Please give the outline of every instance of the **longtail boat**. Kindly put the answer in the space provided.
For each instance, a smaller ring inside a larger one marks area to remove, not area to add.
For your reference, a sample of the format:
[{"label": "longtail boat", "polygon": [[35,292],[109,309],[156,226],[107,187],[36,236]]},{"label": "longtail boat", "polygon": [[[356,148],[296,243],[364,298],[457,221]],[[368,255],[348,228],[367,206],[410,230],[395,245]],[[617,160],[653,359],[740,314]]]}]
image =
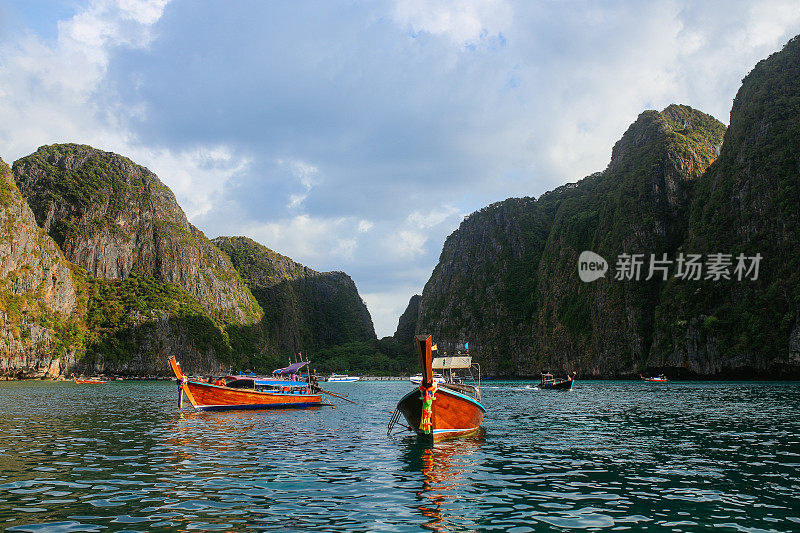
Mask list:
[{"label": "longtail boat", "polygon": [[[390,434],[401,413],[408,423],[407,428],[416,432],[419,436],[436,442],[446,439],[478,434],[485,410],[480,401],[480,366],[472,364],[470,356],[432,358],[432,340],[430,335],[416,335],[415,340],[422,369],[422,380],[418,389],[412,390],[401,399],[389,423],[388,432]],[[477,369],[478,373],[477,386],[448,380],[444,383],[435,383],[433,368],[445,370],[462,369]]]},{"label": "longtail boat", "polygon": [[180,388],[178,404],[181,408],[184,394],[195,410],[231,410],[254,409],[295,408],[307,408],[321,405],[321,395],[312,390],[312,384],[299,378],[299,370],[309,362],[299,362],[274,371],[271,377],[245,376],[226,376],[205,382],[190,379],[184,375],[179,364],[172,355],[169,361]]},{"label": "longtail boat", "polygon": [[651,382],[655,382],[659,383],[662,382],[666,382],[668,381],[667,377],[663,374],[661,374],[658,376],[649,377],[645,377],[640,374],[640,378],[644,381]]},{"label": "longtail boat", "polygon": [[571,390],[574,383],[575,371],[564,379],[556,379],[551,373],[542,373],[541,380],[538,388],[542,390]]},{"label": "longtail boat", "polygon": [[103,384],[107,382],[98,378],[80,379],[76,378],[74,372],[71,376],[73,382],[77,384]]}]

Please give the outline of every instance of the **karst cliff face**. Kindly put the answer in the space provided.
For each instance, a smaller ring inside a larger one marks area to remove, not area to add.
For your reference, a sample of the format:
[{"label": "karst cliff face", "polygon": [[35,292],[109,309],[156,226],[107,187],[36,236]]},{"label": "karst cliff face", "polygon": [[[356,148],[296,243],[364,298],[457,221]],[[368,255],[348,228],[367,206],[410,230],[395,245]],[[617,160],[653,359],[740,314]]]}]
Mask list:
[{"label": "karst cliff face", "polygon": [[653,316],[652,284],[616,283],[606,277],[586,285],[577,276],[578,255],[588,249],[612,260],[618,253],[673,252],[685,229],[684,218],[693,181],[708,167],[719,151],[725,126],[711,117],[685,106],[670,106],[662,112],[643,112],[614,148],[608,168],[575,184],[566,185],[539,198],[510,199],[488,207],[468,217],[446,241],[441,259],[421,296],[418,331],[432,331],[451,350],[467,340],[475,354],[481,354],[490,372],[533,375],[544,369],[579,369],[586,375],[625,373],[634,359],[646,356],[652,332],[647,320]]},{"label": "karst cliff face", "polygon": [[228,259],[195,227],[189,223],[171,191],[152,172],[122,156],[83,145],[63,144],[40,147],[35,153],[14,162],[14,174],[18,187],[29,203],[39,224],[54,238],[70,261],[84,268],[90,276],[106,280],[124,279],[133,274],[146,276],[181,287],[196,298],[213,319],[238,324],[252,324],[260,318],[261,311]]},{"label": "karst cliff face", "polygon": [[757,280],[739,281],[737,277],[712,283],[669,284],[660,295],[653,364],[665,366],[697,368],[705,374],[725,373],[745,377],[752,375],[775,377],[797,376],[800,363],[800,38],[795,37],[781,51],[758,63],[745,78],[733,104],[728,128],[719,158],[697,182],[688,222],[688,235],[681,248],[689,252],[731,254],[734,264],[739,254],[749,257],[762,255]]},{"label": "karst cliff face", "polygon": [[[613,148],[611,161],[604,171],[532,199],[508,199],[471,214],[446,241],[439,261],[421,296],[416,331],[433,333],[442,347],[456,350],[465,340],[490,373],[532,376],[545,369],[560,371],[576,370],[584,376],[626,376],[650,370],[665,370],[680,376],[800,376],[800,179],[800,41],[794,39],[780,52],[761,62],[745,79],[733,106],[729,130],[709,115],[675,104],[662,111],[644,111]],[[705,259],[714,253],[731,254],[730,280],[688,280],[675,278],[679,254],[699,254]],[[588,249],[607,259],[610,269],[604,277],[590,283],[580,281],[577,270],[579,253]],[[614,279],[621,254],[645,254],[640,279]],[[735,280],[735,257],[763,255],[759,279]],[[649,255],[672,261],[666,281],[658,272],[647,282]]]},{"label": "karst cliff face", "polygon": [[317,272],[267,248],[246,237],[220,237],[213,240],[214,244],[229,255],[233,263],[265,312],[261,325],[265,343],[273,349],[294,353],[357,341],[374,340],[375,335],[371,317],[351,278],[343,272]]},{"label": "karst cliff face", "polygon": [[[78,144],[45,146],[14,164],[13,172],[3,163],[2,175],[4,239],[0,266],[4,340],[0,375],[19,377],[53,377],[71,372],[134,375],[170,375],[166,357],[176,354],[188,371],[198,374],[216,374],[239,368],[268,371],[284,363],[289,353],[327,348],[355,341],[375,341],[371,318],[352,280],[343,272],[317,273],[246,238],[220,238],[224,253],[187,220],[170,190],[151,172],[124,157]],[[234,267],[228,254],[235,258],[242,274]]]},{"label": "karst cliff face", "polygon": [[410,299],[408,304],[405,310],[399,318],[397,328],[392,338],[402,346],[407,346],[410,351],[414,344],[414,337],[416,329],[419,312],[419,302],[422,295],[413,295]]},{"label": "karst cliff face", "polygon": [[18,190],[9,166],[0,159],[0,377],[55,377],[75,364],[75,337],[79,334],[82,317],[70,266],[53,240],[36,225],[33,214]]},{"label": "karst cliff face", "polygon": [[318,351],[352,343],[376,341],[371,318],[351,278],[343,272],[316,272],[244,237],[216,239],[223,252],[187,221],[172,192],[152,173],[124,157],[80,144],[45,146],[14,164],[13,171],[2,163],[2,211],[0,217],[5,229],[0,252],[0,288],[2,340],[0,346],[0,377],[56,377],[70,372],[119,374],[131,376],[170,375],[167,356],[177,355],[189,373],[216,374],[237,369],[270,370],[285,363],[289,354],[311,350]]}]

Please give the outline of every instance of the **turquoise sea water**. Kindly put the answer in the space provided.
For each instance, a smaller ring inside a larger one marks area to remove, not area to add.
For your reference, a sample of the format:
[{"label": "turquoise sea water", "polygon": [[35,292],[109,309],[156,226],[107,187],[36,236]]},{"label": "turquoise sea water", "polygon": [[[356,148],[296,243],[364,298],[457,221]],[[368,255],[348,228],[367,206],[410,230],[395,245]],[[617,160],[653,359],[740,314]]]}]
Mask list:
[{"label": "turquoise sea water", "polygon": [[348,393],[357,405],[336,401],[338,407],[296,411],[177,413],[177,387],[171,382],[115,382],[98,386],[43,382],[0,382],[0,529],[13,531],[208,530],[389,531],[563,531],[567,530],[730,531],[800,531],[800,383],[722,382],[676,382],[666,383],[578,381],[572,392],[537,391],[530,382],[485,382],[483,400],[487,410],[482,438],[448,442],[428,448],[409,434],[387,438],[386,425],[396,402],[412,385],[404,382],[368,382],[326,385],[331,391]]}]

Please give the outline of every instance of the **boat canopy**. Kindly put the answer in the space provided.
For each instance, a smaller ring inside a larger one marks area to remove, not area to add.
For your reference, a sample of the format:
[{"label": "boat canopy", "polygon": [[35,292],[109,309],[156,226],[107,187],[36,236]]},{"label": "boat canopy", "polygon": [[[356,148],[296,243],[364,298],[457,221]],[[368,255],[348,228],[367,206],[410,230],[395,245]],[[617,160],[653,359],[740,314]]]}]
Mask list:
[{"label": "boat canopy", "polygon": [[295,387],[306,386],[306,382],[302,381],[273,380],[254,380],[254,384],[257,386],[265,386],[288,387]]},{"label": "boat canopy", "polygon": [[[282,387],[306,387],[306,381],[296,381],[284,380],[260,377],[255,378],[245,377],[235,377],[235,379],[230,379],[230,383],[245,383],[248,385]],[[236,384],[232,386],[236,388]]]},{"label": "boat canopy", "polygon": [[472,363],[471,356],[453,356],[449,357],[443,357],[433,358],[432,368],[436,370],[457,369],[466,369],[471,368]]},{"label": "boat canopy", "polygon": [[274,370],[272,374],[281,374],[296,373],[299,369],[308,364],[308,360],[304,362],[300,362],[294,363],[284,368]]}]

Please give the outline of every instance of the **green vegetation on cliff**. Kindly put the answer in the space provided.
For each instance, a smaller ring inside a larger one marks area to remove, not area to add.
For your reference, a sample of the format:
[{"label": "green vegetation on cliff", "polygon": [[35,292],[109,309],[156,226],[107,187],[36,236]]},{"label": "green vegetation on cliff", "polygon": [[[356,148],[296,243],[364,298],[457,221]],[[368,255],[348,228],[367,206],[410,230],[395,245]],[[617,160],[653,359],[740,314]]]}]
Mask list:
[{"label": "green vegetation on cliff", "polygon": [[[6,170],[0,193],[2,205],[22,206],[30,219],[24,238],[49,241],[55,260],[65,264],[64,274],[73,288],[73,309],[65,318],[53,314],[32,294],[15,294],[11,285],[25,273],[11,272],[8,279],[0,279],[0,316],[16,334],[20,350],[33,350],[44,326],[48,332],[48,353],[67,355],[73,366],[129,374],[166,374],[166,355],[179,354],[194,372],[215,372],[230,367],[269,371],[284,363],[289,354],[355,343],[376,341],[371,320],[352,280],[342,272],[317,273],[249,240],[243,248],[236,239],[223,240],[267,310],[266,314],[228,257],[187,220],[170,190],[150,171],[121,156],[80,144],[48,145],[14,163],[13,176]],[[16,225],[20,210],[3,210],[4,224]],[[6,227],[9,249],[20,249],[19,237]],[[32,267],[47,290],[47,272]],[[37,228],[35,219],[50,235]],[[354,345],[361,354],[364,347]]]},{"label": "green vegetation on cliff", "polygon": [[246,237],[220,237],[213,240],[214,244],[229,255],[234,266],[241,275],[264,311],[264,318],[259,324],[264,340],[263,351],[267,353],[305,353],[360,342],[368,343],[375,340],[374,328],[369,313],[352,280],[344,272],[317,272],[267,248]]},{"label": "green vegetation on cliff", "polygon": [[800,354],[789,345],[800,338],[800,183],[800,37],[795,37],[781,51],[758,63],[745,78],[733,104],[730,125],[719,157],[697,184],[689,221],[689,235],[682,247],[687,252],[732,254],[734,263],[738,255],[762,256],[758,280],[745,282],[736,280],[712,282],[671,283],[662,294],[661,348],[679,362],[688,358],[685,338],[690,337],[710,366],[754,368],[762,373],[768,371],[774,375],[791,374],[800,362]]},{"label": "green vegetation on cliff", "polygon": [[0,374],[39,377],[56,375],[64,368],[60,358],[71,355],[82,348],[84,342],[82,324],[84,313],[78,301],[71,275],[71,265],[64,259],[57,246],[35,223],[34,217],[16,185],[10,168],[0,159]]},{"label": "green vegetation on cliff", "polygon": [[102,279],[124,279],[131,275],[147,276],[181,287],[194,296],[209,316],[219,323],[242,325],[252,324],[260,318],[261,310],[226,256],[213,246],[202,232],[189,223],[171,191],[152,172],[120,155],[77,144],[57,144],[41,147],[34,153],[13,163],[15,178],[21,192],[25,196],[39,223],[59,244],[67,259],[85,269],[91,276]]},{"label": "green vegetation on cliff", "polygon": [[674,253],[687,232],[685,219],[693,183],[712,162],[722,141],[725,126],[709,116],[684,106],[673,105],[660,112],[644,111],[613,149],[611,162],[606,170],[533,199],[509,199],[472,214],[446,242],[439,263],[422,294],[418,330],[433,332],[446,349],[454,349],[467,340],[484,359],[489,371],[504,374],[534,374],[545,368],[580,368],[586,375],[632,372],[648,359],[653,336],[653,319],[661,282],[614,283],[604,278],[590,285],[579,282],[576,272],[578,254],[590,249],[612,261],[620,253]]},{"label": "green vegetation on cliff", "polygon": [[167,319],[183,328],[196,349],[200,351],[213,350],[221,360],[230,357],[231,349],[224,330],[211,319],[194,297],[178,286],[161,282],[151,277],[134,275],[122,280],[103,280],[89,277],[85,278],[84,287],[88,301],[87,327],[89,336],[87,356],[93,360],[99,357],[123,362],[137,351],[142,331],[146,333],[152,321]]},{"label": "green vegetation on cliff", "polygon": [[[446,241],[439,261],[421,296],[417,330],[434,333],[440,344],[451,350],[467,340],[490,373],[532,375],[544,369],[578,370],[582,375],[628,375],[649,369],[670,369],[671,374],[704,375],[797,376],[800,372],[800,99],[800,42],[796,37],[780,52],[759,63],[745,80],[733,106],[729,130],[712,117],[682,105],[642,113],[613,148],[611,161],[606,170],[533,199],[509,199],[472,214]],[[695,282],[673,279],[662,281],[659,275],[646,282],[648,264],[643,264],[639,281],[612,280],[616,258],[623,253],[675,260],[680,253],[761,255],[763,259],[758,281]],[[577,276],[577,257],[584,249],[594,251],[610,261],[607,277],[585,284]]]}]

